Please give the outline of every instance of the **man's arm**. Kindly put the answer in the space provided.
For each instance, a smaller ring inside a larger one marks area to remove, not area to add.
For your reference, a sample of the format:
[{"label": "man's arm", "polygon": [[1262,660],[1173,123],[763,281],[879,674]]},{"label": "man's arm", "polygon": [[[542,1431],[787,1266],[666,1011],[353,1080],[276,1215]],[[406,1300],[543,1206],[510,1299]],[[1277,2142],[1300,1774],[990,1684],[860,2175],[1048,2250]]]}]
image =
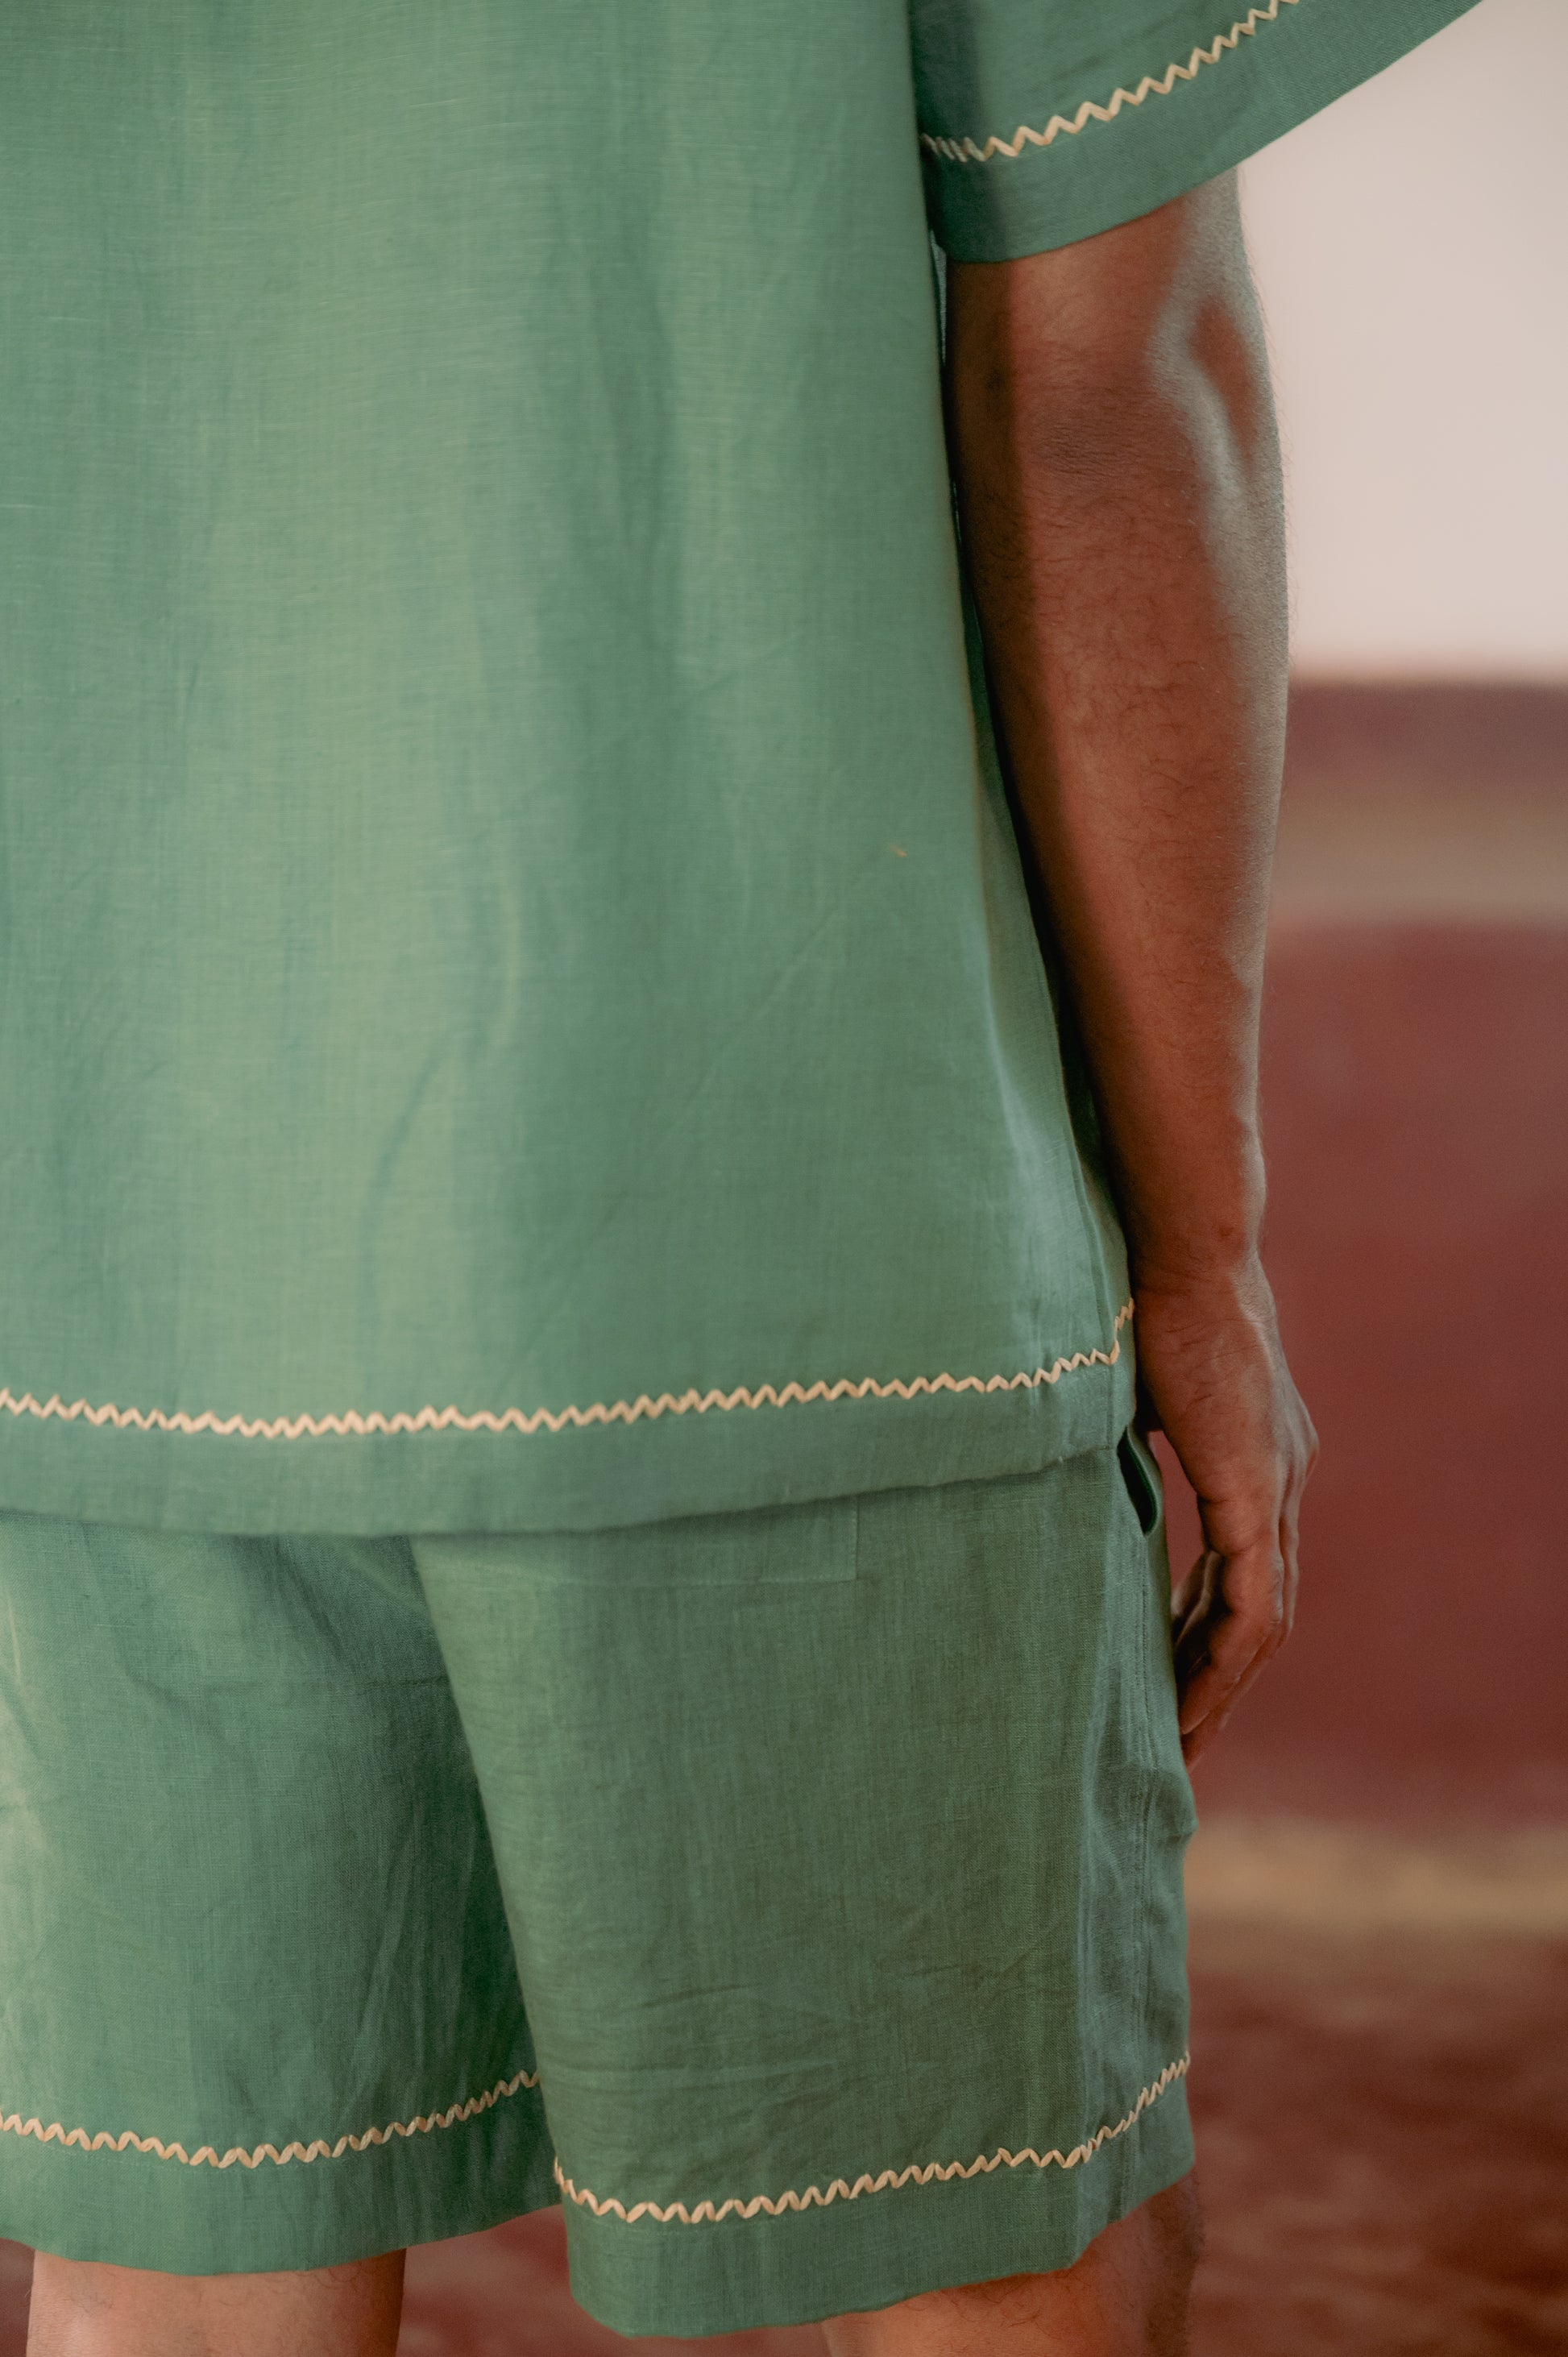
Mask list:
[{"label": "man's arm", "polygon": [[1264,1189],[1257,1123],[1257,1037],[1268,888],[1283,741],[1287,645],[1280,469],[1262,340],[1230,177],[1141,220],[1057,252],[1014,263],[953,265],[949,275],[949,404],[953,462],[1000,730],[1084,1039],[1132,1258],[1141,1386],[1198,1496],[1208,1551],[1177,1594],[1177,1656],[1185,1747],[1196,1758],[1288,1631],[1294,1597],[1298,1503],[1316,1442],[1284,1362],[1258,1248]]}]

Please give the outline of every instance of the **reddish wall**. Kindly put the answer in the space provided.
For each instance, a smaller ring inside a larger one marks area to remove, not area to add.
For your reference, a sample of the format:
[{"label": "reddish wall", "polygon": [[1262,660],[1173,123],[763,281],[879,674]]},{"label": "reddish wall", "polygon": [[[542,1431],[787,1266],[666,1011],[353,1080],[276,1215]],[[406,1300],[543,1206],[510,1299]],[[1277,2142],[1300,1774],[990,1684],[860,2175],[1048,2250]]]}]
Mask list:
[{"label": "reddish wall", "polygon": [[[1265,1035],[1265,1109],[1273,1187],[1267,1248],[1294,1363],[1324,1441],[1305,1525],[1304,1592],[1296,1636],[1201,1774],[1208,1802],[1375,1813],[1503,1809],[1568,1816],[1568,1557],[1563,1493],[1568,1453],[1568,930],[1365,927],[1283,933],[1274,946]],[[1173,1504],[1173,1543],[1186,1561],[1196,1541],[1188,1501]]]}]

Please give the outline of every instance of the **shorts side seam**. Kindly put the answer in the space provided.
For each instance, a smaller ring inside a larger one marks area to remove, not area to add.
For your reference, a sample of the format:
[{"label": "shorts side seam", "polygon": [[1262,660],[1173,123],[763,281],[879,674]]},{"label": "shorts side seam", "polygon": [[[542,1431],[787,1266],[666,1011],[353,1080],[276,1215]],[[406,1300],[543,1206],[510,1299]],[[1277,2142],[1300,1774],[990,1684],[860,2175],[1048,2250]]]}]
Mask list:
[{"label": "shorts side seam", "polygon": [[330,2144],[317,2137],[306,2145],[295,2139],[280,2148],[268,2142],[248,2148],[232,2147],[220,2156],[210,2143],[188,2153],[181,2144],[137,2135],[134,2130],[91,2132],[80,2126],[66,2130],[59,2121],[45,2126],[36,2115],[24,2121],[20,2114],[0,2114],[0,2132],[95,2153],[106,2150],[121,2155],[129,2149],[192,2168],[209,2166],[223,2171],[237,2164],[252,2170],[267,2160],[280,2167],[295,2159],[306,2164],[320,2158],[338,2159],[349,2151],[360,2153],[398,2138],[410,2138],[475,2118],[521,2090],[538,2088],[539,2074],[521,2071],[478,2095],[456,2103],[445,2111],[372,2127],[358,2135],[345,2134]]},{"label": "shorts side seam", "polygon": [[1056,2148],[1042,2154],[1029,2147],[1015,2153],[1004,2147],[969,2162],[929,2162],[858,2177],[853,2184],[839,2177],[824,2189],[812,2184],[802,2192],[790,2190],[779,2196],[728,2197],[717,2203],[706,2198],[693,2207],[680,2201],[663,2205],[640,2200],[628,2208],[615,2197],[599,2197],[569,2179],[556,2159],[555,2179],[565,2198],[601,2219],[612,2215],[629,2225],[645,2217],[660,2223],[714,2224],[732,2214],[747,2221],[760,2214],[774,2218],[914,2184],[951,2181],[1022,2167],[1071,2169],[1093,2158],[1107,2144],[1123,2136],[1170,2085],[1186,2076],[1191,2061],[1189,2052],[1165,2067],[1157,2079],[1141,2092],[1131,2111],[1116,2124],[1101,2126],[1091,2136],[1067,2153]]}]

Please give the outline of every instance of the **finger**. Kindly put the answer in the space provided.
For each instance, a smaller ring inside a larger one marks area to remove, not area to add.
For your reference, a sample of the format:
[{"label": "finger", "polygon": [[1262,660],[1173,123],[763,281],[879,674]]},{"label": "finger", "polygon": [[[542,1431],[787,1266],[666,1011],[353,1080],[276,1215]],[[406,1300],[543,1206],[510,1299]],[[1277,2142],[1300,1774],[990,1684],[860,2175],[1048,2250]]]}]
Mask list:
[{"label": "finger", "polygon": [[1194,1632],[1193,1665],[1184,1690],[1180,1690],[1178,1723],[1185,1730],[1222,1703],[1227,1707],[1244,1684],[1272,1658],[1281,1641],[1276,1626],[1246,1626],[1232,1619],[1209,1635],[1207,1647],[1201,1653],[1197,1649],[1198,1631]]},{"label": "finger", "polygon": [[1227,1724],[1230,1714],[1221,1709],[1210,1715],[1195,1728],[1181,1737],[1181,1749],[1184,1761],[1189,1771],[1207,1751]]},{"label": "finger", "polygon": [[1212,1609],[1214,1598],[1224,1560],[1216,1550],[1206,1549],[1173,1589],[1171,1606],[1173,1630],[1177,1638],[1188,1623]]},{"label": "finger", "polygon": [[1191,1613],[1177,1631],[1178,1722],[1184,1732],[1190,1730],[1230,1696],[1277,1649],[1284,1635],[1283,1566],[1277,1550],[1268,1546],[1231,1559],[1215,1583],[1208,1610]]},{"label": "finger", "polygon": [[1280,1625],[1278,1641],[1281,1645],[1293,1634],[1299,1594],[1298,1557],[1294,1545],[1285,1544],[1283,1534],[1281,1551],[1283,1566]]},{"label": "finger", "polygon": [[1294,1628],[1299,1588],[1299,1492],[1298,1489],[1288,1494],[1282,1513],[1279,1539],[1279,1555],[1281,1570],[1281,1644],[1290,1635]]},{"label": "finger", "polygon": [[1294,1618],[1299,1571],[1300,1519],[1304,1494],[1318,1454],[1317,1435],[1303,1411],[1301,1441],[1282,1502],[1280,1541],[1285,1574],[1287,1613]]},{"label": "finger", "polygon": [[1198,1609],[1176,1631],[1173,1648],[1179,1709],[1184,1711],[1197,1682],[1212,1669],[1216,1623],[1211,1614]]},{"label": "finger", "polygon": [[1248,1689],[1268,1666],[1273,1657],[1272,1651],[1261,1648],[1240,1674],[1206,1706],[1203,1694],[1195,1694],[1192,1708],[1197,1714],[1187,1723],[1188,1715],[1185,1710],[1179,1722],[1183,1754],[1189,1764],[1205,1751],[1225,1727]]},{"label": "finger", "polygon": [[1238,1679],[1196,1723],[1180,1730],[1184,1759],[1189,1766],[1207,1750],[1223,1730],[1246,1692],[1270,1663],[1277,1648],[1261,1648]]},{"label": "finger", "polygon": [[1221,1670],[1209,1663],[1197,1673],[1182,1696],[1177,1716],[1178,1731],[1185,1739],[1215,1715],[1227,1716],[1249,1681],[1255,1663],[1260,1669],[1264,1663],[1255,1653],[1238,1668],[1230,1665]]},{"label": "finger", "polygon": [[1180,1740],[1183,1760],[1189,1771],[1203,1755],[1225,1724],[1228,1714],[1216,1713],[1202,1720],[1195,1728],[1182,1733]]},{"label": "finger", "polygon": [[1238,1674],[1220,1679],[1195,1681],[1178,1715],[1178,1728],[1185,1754],[1191,1759],[1208,1745],[1222,1728],[1256,1679],[1269,1666],[1276,1648],[1262,1645]]},{"label": "finger", "polygon": [[1208,1549],[1197,1558],[1173,1598],[1172,1645],[1178,1696],[1184,1700],[1195,1680],[1209,1663],[1216,1631],[1230,1611],[1221,1583],[1225,1559],[1215,1550]]}]

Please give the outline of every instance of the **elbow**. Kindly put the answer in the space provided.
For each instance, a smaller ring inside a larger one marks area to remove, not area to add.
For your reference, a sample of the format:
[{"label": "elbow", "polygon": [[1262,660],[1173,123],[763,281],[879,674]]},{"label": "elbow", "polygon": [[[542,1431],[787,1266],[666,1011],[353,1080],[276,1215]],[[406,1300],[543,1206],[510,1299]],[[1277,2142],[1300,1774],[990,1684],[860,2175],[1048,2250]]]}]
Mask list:
[{"label": "elbow", "polygon": [[1077,245],[1014,264],[969,265],[950,277],[949,402],[962,443],[1004,441],[1029,468],[1068,477],[1100,475],[1201,416],[1211,426],[1218,410],[1242,452],[1262,457],[1272,447],[1273,432],[1265,343],[1240,235],[1233,186],[1228,178],[1144,218]]},{"label": "elbow", "polygon": [[958,453],[966,462],[980,452],[988,464],[1002,458],[1025,478],[1094,489],[1150,463],[1159,467],[1197,459],[1249,475],[1275,468],[1277,447],[1267,366],[1257,321],[1219,296],[1100,337],[1035,339],[1025,351],[995,354],[971,374],[956,364],[951,374],[950,406]]}]

